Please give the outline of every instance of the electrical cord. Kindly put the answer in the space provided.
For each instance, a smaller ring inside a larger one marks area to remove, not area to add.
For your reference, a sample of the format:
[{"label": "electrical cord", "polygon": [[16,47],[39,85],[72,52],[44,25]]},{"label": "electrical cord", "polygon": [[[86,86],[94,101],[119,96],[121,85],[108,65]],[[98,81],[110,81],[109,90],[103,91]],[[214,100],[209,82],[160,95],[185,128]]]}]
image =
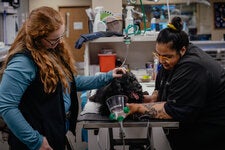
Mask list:
[{"label": "electrical cord", "polygon": [[149,142],[150,144],[147,148],[146,146],[146,150],[151,150],[151,135],[149,134],[150,132],[150,122],[151,116],[146,114],[139,116],[137,116],[138,120],[143,121],[147,121],[147,127],[146,125],[147,131],[147,139],[149,139]]},{"label": "electrical cord", "polygon": [[[120,67],[123,67],[126,61],[128,56],[129,46],[131,42],[131,38],[128,36],[133,34],[137,35],[135,34],[140,34],[140,31],[138,26],[136,25],[128,25],[126,29],[125,30],[125,34],[126,34],[124,38],[124,42],[126,45],[126,53],[125,58],[122,63]],[[129,34],[128,31],[130,28],[134,28],[134,32]]]},{"label": "electrical cord", "polygon": [[146,16],[144,7],[142,3],[142,0],[140,0],[141,7],[143,15],[144,27],[144,34],[146,31]]},{"label": "electrical cord", "polygon": [[123,67],[127,59],[128,55],[129,48],[129,44],[126,44],[126,53],[125,58],[122,63],[120,67]]},{"label": "electrical cord", "polygon": [[169,4],[169,0],[167,0],[167,6],[168,18],[168,23],[171,21],[170,12]]},{"label": "electrical cord", "polygon": [[123,150],[125,150],[125,132],[123,126],[123,121],[118,122],[120,123],[120,138],[122,139],[123,143]]},{"label": "electrical cord", "polygon": [[[128,28],[125,28],[125,34],[126,36],[133,35],[137,35],[141,33],[141,32],[138,25],[131,25],[131,24],[126,27]],[[135,29],[133,31],[133,33],[128,33],[129,29],[131,29],[131,28]]]}]

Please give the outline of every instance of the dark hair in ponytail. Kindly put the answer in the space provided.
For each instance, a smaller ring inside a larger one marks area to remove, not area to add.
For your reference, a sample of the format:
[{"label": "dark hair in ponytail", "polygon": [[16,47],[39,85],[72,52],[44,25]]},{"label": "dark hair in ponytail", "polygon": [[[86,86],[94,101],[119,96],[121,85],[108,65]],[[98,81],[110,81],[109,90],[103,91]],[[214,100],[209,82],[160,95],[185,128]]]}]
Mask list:
[{"label": "dark hair in ponytail", "polygon": [[162,44],[170,43],[171,47],[169,48],[176,50],[178,54],[180,50],[185,46],[187,48],[188,48],[189,42],[189,38],[186,32],[183,31],[183,23],[181,18],[179,17],[174,17],[171,22],[171,23],[168,24],[167,28],[161,30],[156,40],[157,43],[164,43]]},{"label": "dark hair in ponytail", "polygon": [[[183,23],[181,18],[179,17],[174,17],[172,20],[171,24],[175,26],[173,27],[175,27],[177,31],[181,32],[183,29]],[[169,28],[169,27],[168,26],[168,28]]]}]

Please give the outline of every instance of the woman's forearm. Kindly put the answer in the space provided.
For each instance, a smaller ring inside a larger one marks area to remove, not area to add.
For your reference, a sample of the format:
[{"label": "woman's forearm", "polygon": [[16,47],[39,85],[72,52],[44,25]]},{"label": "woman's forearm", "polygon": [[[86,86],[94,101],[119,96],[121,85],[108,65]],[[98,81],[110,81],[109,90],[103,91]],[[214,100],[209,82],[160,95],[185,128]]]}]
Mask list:
[{"label": "woman's forearm", "polygon": [[129,106],[130,112],[129,114],[138,113],[149,115],[151,118],[166,119],[172,119],[172,117],[166,113],[165,109],[164,108],[164,104],[167,102],[155,102],[151,103],[135,104],[134,103],[130,104],[127,104],[128,108]]},{"label": "woman's forearm", "polygon": [[166,113],[165,109],[164,108],[164,104],[167,102],[155,102],[151,103],[147,103],[143,104],[145,108],[143,112],[142,110],[142,113],[147,114],[151,117],[153,118],[166,119],[172,119],[172,117]]}]

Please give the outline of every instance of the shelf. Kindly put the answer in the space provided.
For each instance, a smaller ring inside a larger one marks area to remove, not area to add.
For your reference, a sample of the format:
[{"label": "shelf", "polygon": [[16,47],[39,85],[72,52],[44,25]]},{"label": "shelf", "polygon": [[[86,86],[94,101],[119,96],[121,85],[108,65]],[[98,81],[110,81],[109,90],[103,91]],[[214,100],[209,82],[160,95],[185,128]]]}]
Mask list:
[{"label": "shelf", "polygon": [[[112,37],[103,37],[90,41],[90,43],[107,43],[111,42],[109,43],[118,42],[124,42],[124,37],[118,37],[114,36]],[[215,47],[219,47],[224,48],[225,42],[225,41],[189,41],[192,43],[198,45],[204,45],[209,46],[209,44],[211,48],[213,46]],[[148,36],[141,35],[131,36],[131,42],[139,42],[152,41],[156,41],[157,35],[157,34]]]},{"label": "shelf", "polygon": [[[114,36],[116,37],[112,36],[114,37],[103,37],[96,39],[92,41],[89,42],[92,43],[102,43],[117,42],[124,42],[124,37],[118,37]],[[156,40],[156,36],[155,35],[151,36],[146,36],[138,35],[136,36],[131,36],[131,42],[139,42],[150,41],[154,41]]]},{"label": "shelf", "polygon": [[197,44],[215,44],[213,45],[218,44],[225,44],[225,41],[191,41],[192,43]]},{"label": "shelf", "polygon": [[17,10],[12,7],[7,6],[9,7],[5,7],[0,4],[0,12],[1,14],[6,13],[8,15],[12,14],[16,14],[17,12]]},{"label": "shelf", "polygon": [[[91,70],[98,70],[96,69],[92,69],[99,65],[99,59],[98,54],[101,49],[112,49],[115,54],[116,52],[116,57],[123,61],[125,60],[125,64],[129,66],[130,69],[141,69],[145,68],[145,63],[148,62],[153,62],[153,57],[152,53],[155,49],[157,33],[150,33],[149,31],[149,36],[145,35],[145,36],[141,35],[131,36],[131,43],[127,45],[124,41],[124,37],[115,37],[117,36],[109,37],[102,37],[85,43],[85,48],[84,63],[85,61],[84,74],[86,75],[90,75],[90,72],[95,72]],[[206,51],[209,50],[221,51],[225,49],[225,42],[223,41],[190,41],[194,44],[195,44],[201,48]]]},{"label": "shelf", "polygon": [[199,47],[205,51],[213,51],[211,50],[217,51],[219,50],[220,51],[225,49],[225,41],[192,41],[190,42]]}]

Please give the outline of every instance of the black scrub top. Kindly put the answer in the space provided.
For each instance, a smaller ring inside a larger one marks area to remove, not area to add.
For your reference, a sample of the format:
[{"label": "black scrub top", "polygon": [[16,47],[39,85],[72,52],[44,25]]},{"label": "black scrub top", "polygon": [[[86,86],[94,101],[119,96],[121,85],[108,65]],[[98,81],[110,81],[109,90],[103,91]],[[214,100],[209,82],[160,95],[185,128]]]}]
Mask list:
[{"label": "black scrub top", "polygon": [[182,56],[180,60],[173,70],[167,71],[162,66],[158,73],[156,81],[156,88],[159,92],[158,101],[166,101],[165,107],[165,111],[176,120],[190,124],[200,124],[205,123],[210,124],[225,125],[225,70],[210,56],[199,48],[190,43],[189,47],[184,56]]}]

